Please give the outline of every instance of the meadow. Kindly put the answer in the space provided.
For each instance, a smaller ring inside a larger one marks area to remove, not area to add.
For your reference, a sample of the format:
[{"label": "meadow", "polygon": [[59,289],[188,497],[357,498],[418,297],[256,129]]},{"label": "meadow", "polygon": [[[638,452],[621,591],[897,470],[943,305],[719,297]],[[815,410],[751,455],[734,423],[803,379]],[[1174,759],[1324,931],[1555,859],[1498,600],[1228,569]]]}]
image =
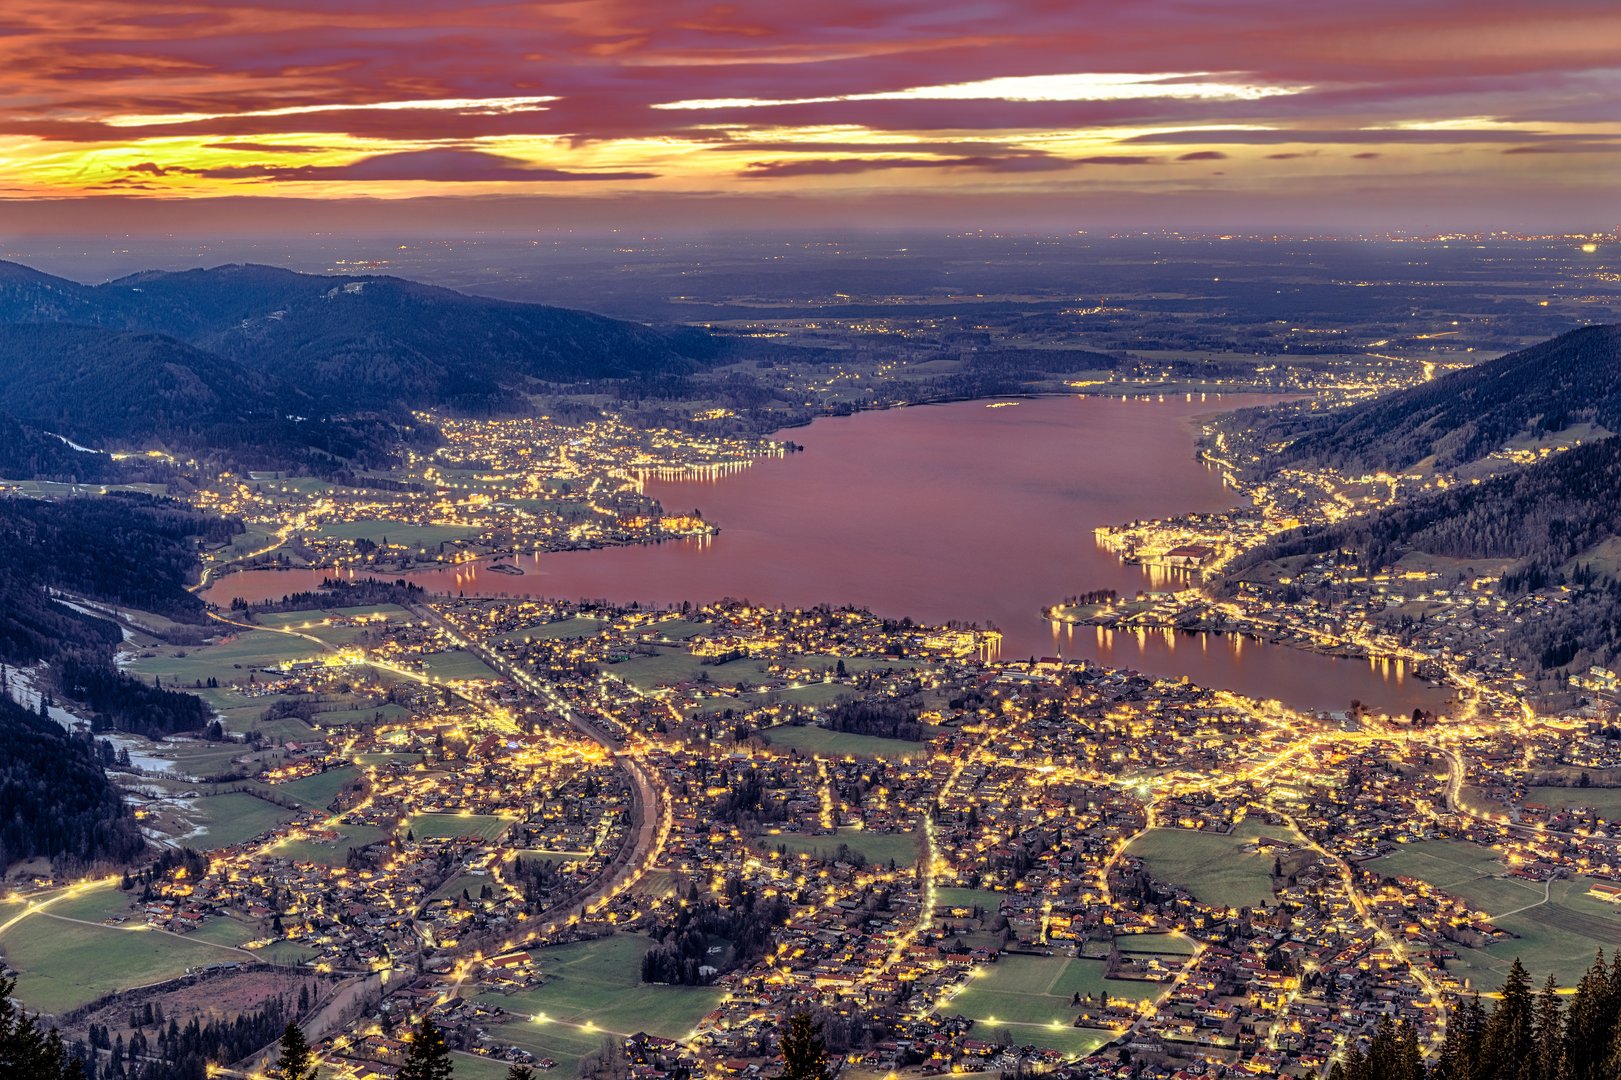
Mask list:
[{"label": "meadow", "polygon": [[807,835],[786,833],[764,835],[756,843],[766,851],[774,851],[784,846],[790,854],[808,853],[824,859],[835,858],[839,847],[843,845],[875,864],[887,864],[892,860],[899,866],[912,866],[918,859],[918,838],[916,832],[892,834],[844,828],[832,834]]},{"label": "meadow", "polygon": [[785,750],[796,749],[802,753],[831,757],[866,757],[899,759],[918,756],[923,752],[924,744],[919,742],[832,731],[825,728],[807,725],[803,726],[781,726],[768,729],[763,733],[773,747]]},{"label": "meadow", "polygon": [[139,921],[126,928],[106,927],[44,913],[28,916],[0,935],[0,950],[7,966],[18,971],[18,997],[29,1009],[57,1013],[80,1006],[110,992],[163,981],[184,974],[188,968],[214,963],[247,960],[244,954],[203,941],[145,929]]},{"label": "meadow", "polygon": [[974,979],[938,1011],[947,1014],[960,1014],[976,1021],[975,1037],[993,1040],[1004,1030],[1015,1044],[1048,1047],[1069,1054],[1084,1054],[1113,1036],[1095,1029],[1073,1027],[1077,1011],[1071,1004],[1073,995],[1105,993],[1110,997],[1138,1000],[1152,999],[1165,989],[1157,984],[1137,981],[1105,979],[1103,961],[1005,954],[997,963],[977,969]]},{"label": "meadow", "polygon": [[[1231,907],[1254,906],[1273,901],[1270,878],[1274,857],[1244,848],[1266,829],[1246,821],[1231,834],[1163,828],[1151,829],[1132,843],[1127,853],[1142,860],[1155,880],[1182,886],[1205,904]],[[1284,839],[1293,836],[1282,827],[1268,830]]]},{"label": "meadow", "polygon": [[405,825],[417,840],[477,836],[486,841],[492,841],[510,825],[510,819],[497,816],[443,813],[415,814]]},{"label": "meadow", "polygon": [[509,995],[489,994],[481,999],[519,1015],[499,1028],[499,1037],[541,1056],[550,1056],[559,1062],[561,1075],[574,1076],[579,1058],[598,1049],[607,1035],[625,1036],[641,1031],[669,1038],[684,1038],[702,1017],[720,1004],[721,992],[712,988],[648,985],[640,983],[640,962],[652,942],[639,935],[620,934],[596,940],[568,944],[533,952],[548,980],[541,987]]}]

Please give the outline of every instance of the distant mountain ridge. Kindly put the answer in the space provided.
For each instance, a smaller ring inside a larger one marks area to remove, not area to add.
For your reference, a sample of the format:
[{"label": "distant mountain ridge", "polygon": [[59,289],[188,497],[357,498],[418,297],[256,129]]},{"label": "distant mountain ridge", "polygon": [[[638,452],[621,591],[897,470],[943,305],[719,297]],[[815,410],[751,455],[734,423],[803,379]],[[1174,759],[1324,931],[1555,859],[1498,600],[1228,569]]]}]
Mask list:
[{"label": "distant mountain ridge", "polygon": [[1433,459],[1434,466],[1447,470],[1475,461],[1518,437],[1559,432],[1581,423],[1596,424],[1610,434],[1621,433],[1621,325],[1583,327],[1529,348],[1348,408],[1319,413],[1278,414],[1261,422],[1255,437],[1266,444],[1287,443],[1270,458],[1268,465],[1319,464],[1351,473],[1404,470]]},{"label": "distant mountain ridge", "polygon": [[86,285],[0,261],[0,357],[10,385],[0,389],[0,412],[91,446],[158,437],[206,441],[221,425],[274,424],[297,418],[373,416],[409,423],[408,409],[433,406],[499,410],[515,391],[537,382],[574,382],[689,373],[723,355],[730,345],[692,327],[666,331],[573,310],[483,298],[393,277],[303,274],[274,267],[238,264],[178,272],[148,271],[98,285]]}]

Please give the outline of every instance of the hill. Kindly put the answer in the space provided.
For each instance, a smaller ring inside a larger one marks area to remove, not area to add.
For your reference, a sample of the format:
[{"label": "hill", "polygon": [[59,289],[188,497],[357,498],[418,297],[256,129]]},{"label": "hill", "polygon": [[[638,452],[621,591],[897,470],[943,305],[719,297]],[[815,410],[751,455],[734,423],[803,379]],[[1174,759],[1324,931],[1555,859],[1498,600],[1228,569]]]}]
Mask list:
[{"label": "hill", "polygon": [[100,328],[59,324],[0,324],[0,365],[12,376],[0,383],[0,409],[34,426],[74,438],[113,444],[152,437],[194,438],[221,426],[276,418],[291,395],[270,379],[230,361],[153,332],[112,332]]},{"label": "hill", "polygon": [[[301,405],[293,411],[309,416],[433,406],[497,407],[507,394],[533,380],[570,382],[690,372],[727,351],[726,343],[692,327],[665,331],[575,310],[490,299],[386,276],[315,275],[256,265],[231,265],[177,272],[146,272],[90,287],[9,263],[0,263],[0,322],[73,324],[136,337],[108,339],[107,351],[132,340],[148,351],[161,348],[149,335],[160,335],[236,367],[212,369],[193,389],[229,400],[248,388]],[[175,362],[190,370],[206,366],[196,353],[182,353]],[[238,402],[245,409],[257,404],[253,393]],[[77,348],[90,349],[90,335],[80,335]]]},{"label": "hill", "polygon": [[241,529],[241,524],[209,517],[174,502],[149,496],[123,494],[56,501],[16,498],[0,499],[0,551],[5,551],[4,570],[12,579],[75,593],[96,600],[133,607],[183,622],[202,623],[204,604],[184,587],[196,564],[197,541],[202,537],[221,544]]},{"label": "hill", "polygon": [[0,412],[0,476],[11,478],[29,478],[74,483],[109,483],[122,479],[123,470],[106,454],[75,449],[61,437],[20,421],[16,417]]},{"label": "hill", "polygon": [[50,275],[17,263],[0,260],[0,322],[53,322],[98,323],[108,315],[105,303],[93,287]]},{"label": "hill", "polygon": [[0,499],[0,550],[7,554],[0,566],[0,661],[21,666],[49,665],[49,680],[63,697],[81,704],[98,729],[114,729],[153,736],[201,728],[210,716],[201,699],[141,683],[116,670],[111,656],[122,635],[117,625],[54,598],[57,592],[155,613],[182,623],[203,623],[203,604],[184,587],[196,563],[195,542],[199,536],[221,541],[240,526],[201,515],[165,500],[141,496],[115,495],[53,502],[20,498]]},{"label": "hill", "polygon": [[259,370],[277,372],[332,408],[438,405],[496,407],[505,393],[529,380],[566,381],[602,379],[694,370],[698,358],[713,354],[715,340],[700,331],[665,332],[580,311],[483,298],[387,276],[333,277],[248,265],[123,278],[105,288],[140,291],[144,315],[163,330]]},{"label": "hill", "polygon": [[132,813],[106,775],[89,739],[70,735],[52,720],[42,718],[0,693],[0,743],[7,751],[0,759],[0,873],[17,861],[33,858],[60,860],[73,870],[101,862],[128,862],[147,848]]},{"label": "hill", "polygon": [[1593,326],[1359,405],[1323,413],[1290,410],[1256,415],[1252,439],[1259,445],[1287,444],[1269,454],[1267,465],[1312,464],[1335,468],[1349,474],[1381,470],[1398,472],[1423,463],[1450,470],[1475,461],[1515,439],[1549,435],[1582,424],[1595,425],[1610,433],[1621,433],[1621,326]]},{"label": "hill", "polygon": [[1565,586],[1567,591],[1551,614],[1524,622],[1513,633],[1509,651],[1544,669],[1592,664],[1608,666],[1621,654],[1621,582],[1597,549],[1621,533],[1621,438],[1609,438],[1557,453],[1536,464],[1474,484],[1461,484],[1386,510],[1321,527],[1293,531],[1234,560],[1223,574],[1227,589],[1263,564],[1300,555],[1349,554],[1363,575],[1384,569],[1411,551],[1464,560],[1514,560],[1499,582],[1500,592],[1511,597],[1554,586]]}]

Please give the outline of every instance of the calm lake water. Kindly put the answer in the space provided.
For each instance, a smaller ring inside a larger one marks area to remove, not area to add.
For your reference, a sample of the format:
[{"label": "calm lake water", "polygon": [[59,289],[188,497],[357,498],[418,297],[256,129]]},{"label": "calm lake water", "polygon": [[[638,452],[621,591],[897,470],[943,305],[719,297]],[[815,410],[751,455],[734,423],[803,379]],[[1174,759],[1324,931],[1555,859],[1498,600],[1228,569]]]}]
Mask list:
[{"label": "calm lake water", "polygon": [[[1127,566],[1095,543],[1095,526],[1236,505],[1236,495],[1194,458],[1195,418],[1257,401],[1213,396],[1147,401],[1100,398],[1044,398],[993,408],[984,401],[915,407],[822,420],[785,434],[807,452],[759,462],[719,479],[649,480],[646,490],[670,511],[700,510],[722,530],[711,540],[520,557],[523,576],[494,573],[474,565],[411,575],[430,591],[588,598],[666,604],[728,597],[775,605],[851,604],[924,622],[975,622],[1002,630],[1004,658],[1061,654],[1193,681],[1305,708],[1344,710],[1354,698],[1385,712],[1440,707],[1448,695],[1393,666],[1325,657],[1229,636],[1117,633],[1051,624],[1040,615],[1047,605],[1087,590],[1112,587],[1126,594],[1166,585],[1143,568]],[[227,576],[207,592],[211,601],[276,597],[320,583],[322,571],[258,571]]]}]

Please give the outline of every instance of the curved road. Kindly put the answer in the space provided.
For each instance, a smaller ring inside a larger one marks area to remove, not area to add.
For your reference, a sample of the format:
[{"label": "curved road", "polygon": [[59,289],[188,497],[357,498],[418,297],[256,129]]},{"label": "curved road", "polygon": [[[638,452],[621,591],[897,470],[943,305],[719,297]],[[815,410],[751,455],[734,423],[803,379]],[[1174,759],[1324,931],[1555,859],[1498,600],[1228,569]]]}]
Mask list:
[{"label": "curved road", "polygon": [[582,906],[590,910],[631,887],[652,868],[667,836],[669,811],[667,797],[653,770],[613,733],[575,711],[553,687],[472,639],[431,605],[406,605],[412,613],[434,623],[455,643],[520,688],[550,703],[554,711],[589,739],[606,748],[617,766],[626,772],[636,794],[634,804],[638,817],[628,851],[618,871],[608,875],[585,897],[570,903],[569,907]]}]

